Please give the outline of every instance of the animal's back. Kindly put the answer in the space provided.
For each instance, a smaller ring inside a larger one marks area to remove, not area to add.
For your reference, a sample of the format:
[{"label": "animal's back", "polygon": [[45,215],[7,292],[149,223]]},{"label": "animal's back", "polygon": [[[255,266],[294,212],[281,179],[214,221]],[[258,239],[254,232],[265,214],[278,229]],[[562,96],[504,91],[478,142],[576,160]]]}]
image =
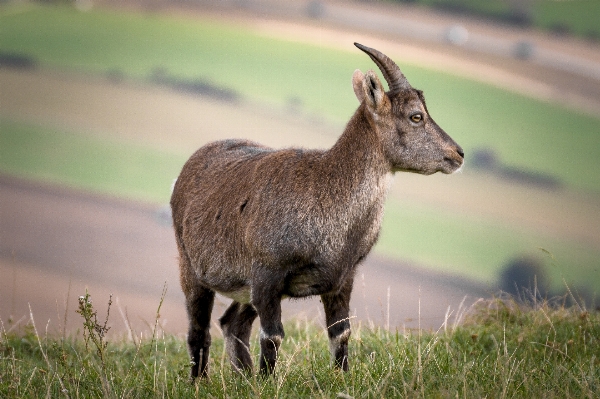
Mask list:
[{"label": "animal's back", "polygon": [[273,150],[269,148],[247,140],[225,140],[210,143],[197,150],[186,162],[175,184],[171,200],[175,218],[182,215],[178,215],[193,201],[203,202],[216,192],[221,190],[237,178],[236,169],[242,167],[247,168],[248,159],[259,157]]},{"label": "animal's back", "polygon": [[[284,268],[294,264],[313,264],[328,265],[340,271],[331,275],[344,276],[347,266],[366,254],[376,239],[383,207],[379,190],[385,190],[384,182],[375,185],[374,190],[367,190],[357,185],[346,191],[338,190],[345,185],[335,181],[338,159],[328,163],[325,152],[294,149],[274,150],[253,142],[240,140],[230,140],[212,143],[198,150],[185,165],[176,184],[171,201],[178,244],[188,256],[197,276],[220,291],[227,291],[233,286],[245,286],[251,279],[252,263],[259,263]],[[351,203],[359,201],[361,206],[338,207],[339,203]],[[360,217],[353,214],[359,207],[365,214]]]}]

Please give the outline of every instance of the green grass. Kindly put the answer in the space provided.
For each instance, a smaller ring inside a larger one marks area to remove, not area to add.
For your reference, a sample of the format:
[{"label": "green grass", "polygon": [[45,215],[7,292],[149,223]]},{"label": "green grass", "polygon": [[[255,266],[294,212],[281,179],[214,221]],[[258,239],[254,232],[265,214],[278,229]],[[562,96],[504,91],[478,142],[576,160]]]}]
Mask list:
[{"label": "green grass", "polygon": [[[3,29],[0,39],[0,49],[33,55],[46,65],[64,68],[73,68],[101,73],[116,69],[130,76],[146,78],[157,68],[162,68],[176,76],[186,78],[202,77],[218,85],[233,88],[247,97],[282,105],[292,97],[300,98],[311,112],[327,113],[340,122],[344,121],[357,105],[349,82],[356,65],[353,60],[360,58],[344,52],[330,52],[318,47],[293,43],[262,36],[246,28],[231,24],[213,22],[206,19],[197,20],[185,18],[98,11],[82,13],[68,7],[28,7],[21,12],[9,12],[14,7],[8,7],[0,16]],[[30,26],[39,27],[34,31]],[[362,58],[363,64],[369,64]]]},{"label": "green grass", "polygon": [[106,193],[154,202],[168,202],[171,183],[177,177],[186,158],[185,156],[116,140],[112,141],[90,135],[79,134],[13,122],[6,119],[0,119],[0,171],[15,175],[46,180]]},{"label": "green grass", "polygon": [[[566,1],[556,0],[529,1],[522,10],[529,11],[530,23],[534,27],[546,30],[566,30],[567,33],[596,39],[600,38],[600,23],[597,17],[600,13],[600,3],[596,0],[570,0]],[[504,0],[488,0],[484,1],[472,0],[416,0],[416,2],[429,6],[434,6],[494,19],[502,21],[513,20],[518,17],[519,9],[515,5],[521,2],[512,2]],[[400,2],[404,0],[395,0]]]},{"label": "green grass", "polygon": [[562,290],[565,282],[578,289],[590,289],[592,292],[600,286],[600,274],[598,268],[599,251],[573,241],[561,240],[538,232],[528,231],[519,227],[488,222],[460,214],[451,214],[417,204],[405,203],[391,200],[386,203],[386,212],[384,217],[381,236],[375,250],[392,258],[411,260],[451,274],[457,274],[494,285],[507,264],[513,257],[524,254],[530,254],[543,259],[554,291]]},{"label": "green grass", "polygon": [[[357,50],[352,52],[337,51],[261,35],[245,27],[203,19],[170,16],[102,11],[82,13],[68,7],[4,6],[0,8],[0,51],[30,54],[47,66],[103,73],[118,70],[130,77],[147,79],[158,66],[177,77],[206,79],[218,85],[236,90],[245,98],[283,106],[292,98],[299,99],[305,113],[321,115],[340,124],[346,122],[357,105],[349,83],[354,68],[371,69],[375,67],[368,58]],[[571,186],[600,193],[600,175],[587,172],[595,169],[600,155],[599,137],[600,119],[585,115],[465,79],[415,66],[398,57],[410,58],[410,54],[389,54],[399,60],[404,72],[414,86],[425,90],[430,110],[438,123],[469,152],[476,147],[493,148],[508,165],[544,172],[558,177]]]},{"label": "green grass", "polygon": [[425,82],[432,87],[426,91],[428,107],[439,125],[454,138],[466,149],[468,167],[469,149],[480,148],[488,148],[494,150],[503,163],[515,167],[556,176],[563,182],[570,186],[592,191],[600,192],[600,177],[588,172],[594,170],[600,157],[600,119],[578,114],[570,110],[464,79],[448,76],[433,77]]},{"label": "green grass", "polygon": [[[535,309],[509,301],[492,300],[480,303],[467,314],[464,323],[450,324],[436,332],[418,331],[398,332],[354,326],[349,348],[350,368],[349,373],[341,373],[331,366],[325,331],[305,322],[291,322],[286,324],[286,336],[280,349],[275,377],[266,379],[251,375],[236,375],[231,369],[226,358],[223,339],[214,331],[209,364],[210,379],[199,381],[193,385],[188,382],[189,362],[184,338],[163,334],[159,327],[132,342],[115,332],[110,340],[105,334],[107,325],[96,322],[96,310],[89,306],[81,335],[59,337],[40,333],[40,326],[32,322],[20,330],[3,323],[0,332],[0,396],[4,398],[35,397],[177,398],[182,397],[286,397],[367,397],[496,397],[593,398],[600,389],[600,362],[598,356],[600,341],[600,314],[577,308],[550,307],[547,303],[537,303]],[[257,338],[255,333],[251,341],[251,350],[256,361]],[[131,336],[140,337],[139,331]]]},{"label": "green grass", "polygon": [[600,15],[600,3],[596,0],[549,1],[539,1],[535,3],[534,22],[535,26],[547,29],[551,29],[560,26],[566,27],[572,33],[582,36],[598,39],[600,38],[600,21],[597,16]]}]

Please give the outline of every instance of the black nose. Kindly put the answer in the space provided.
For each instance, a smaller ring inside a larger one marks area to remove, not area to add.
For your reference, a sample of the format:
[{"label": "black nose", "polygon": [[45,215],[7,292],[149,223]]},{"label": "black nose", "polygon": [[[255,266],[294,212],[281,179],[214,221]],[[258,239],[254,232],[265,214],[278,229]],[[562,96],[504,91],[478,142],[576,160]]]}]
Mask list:
[{"label": "black nose", "polygon": [[459,155],[464,159],[464,153],[462,149],[463,148],[458,147],[456,150]]}]

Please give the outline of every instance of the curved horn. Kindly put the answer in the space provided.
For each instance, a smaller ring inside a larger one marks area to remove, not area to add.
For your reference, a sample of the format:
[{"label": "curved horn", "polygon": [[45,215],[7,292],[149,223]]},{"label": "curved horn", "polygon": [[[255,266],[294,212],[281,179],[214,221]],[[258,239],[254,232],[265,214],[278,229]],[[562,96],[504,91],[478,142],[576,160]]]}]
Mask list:
[{"label": "curved horn", "polygon": [[370,57],[379,68],[388,84],[390,92],[395,92],[412,87],[400,70],[396,63],[387,56],[379,51],[365,46],[355,42],[354,45],[361,50],[370,56]]}]

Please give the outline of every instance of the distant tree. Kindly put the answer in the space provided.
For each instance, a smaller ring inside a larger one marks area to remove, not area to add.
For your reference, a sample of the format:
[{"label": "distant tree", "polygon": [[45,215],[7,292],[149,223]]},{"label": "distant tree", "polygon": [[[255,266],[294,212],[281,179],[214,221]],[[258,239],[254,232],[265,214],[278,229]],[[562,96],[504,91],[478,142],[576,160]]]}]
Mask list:
[{"label": "distant tree", "polygon": [[543,260],[537,257],[528,255],[521,255],[509,261],[502,272],[500,278],[500,288],[504,291],[524,300],[523,295],[530,296],[538,293],[544,296],[548,293],[549,285],[549,280],[544,265]]}]

